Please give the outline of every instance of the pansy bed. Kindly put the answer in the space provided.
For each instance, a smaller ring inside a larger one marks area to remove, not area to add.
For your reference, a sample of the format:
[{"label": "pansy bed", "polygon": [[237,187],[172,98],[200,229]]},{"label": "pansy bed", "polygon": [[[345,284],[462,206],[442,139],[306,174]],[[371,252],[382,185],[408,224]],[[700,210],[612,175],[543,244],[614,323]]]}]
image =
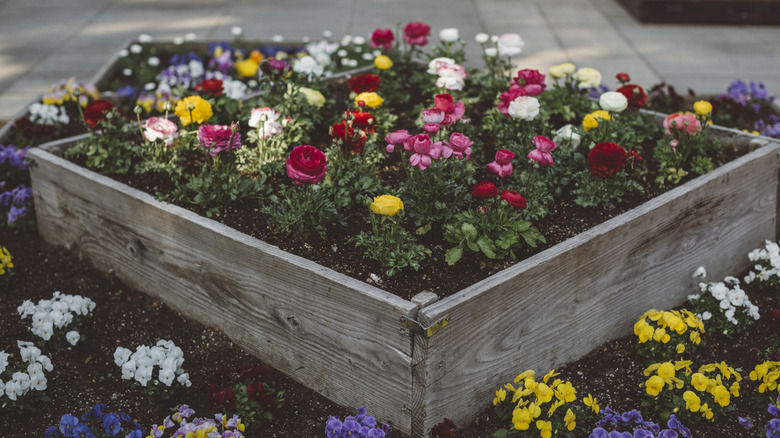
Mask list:
[{"label": "pansy bed", "polygon": [[[689,274],[704,263],[715,277],[743,268],[742,255],[776,233],[778,145],[770,139],[707,125],[707,106],[699,102],[694,113],[664,116],[666,135],[650,114],[640,112],[641,88],[618,76],[631,92],[602,95],[599,104],[588,97],[599,72],[562,65],[548,73],[557,79],[548,89],[543,74],[530,70],[507,74],[508,56],[517,55],[522,41],[515,35],[479,40],[485,50],[485,68],[470,72],[462,67],[462,43],[448,31],[419,69],[428,26],[416,23],[402,34],[404,43],[377,37],[375,67],[343,84],[326,84],[286,66],[265,64],[264,93],[254,100],[237,101],[216,92],[216,83],[201,83],[201,90],[166,107],[179,118],[146,119],[130,125],[110,104],[98,101],[84,112],[93,135],[54,142],[29,152],[39,230],[46,241],[73,249],[97,267],[162,300],[189,317],[218,328],[263,361],[341,404],[364,405],[399,430],[420,436],[445,417],[465,425],[502,382],[517,369],[547,369],[582,356],[604,341],[620,337],[646,309],[683,303],[693,281]],[[608,211],[655,185],[672,189],[593,227],[535,252],[532,247],[547,245],[541,222],[550,220],[565,193],[580,208]],[[351,276],[253,237],[230,219],[247,206],[277,241],[298,240],[325,251],[332,260],[341,252],[365,251],[367,269]],[[427,287],[470,267],[484,265],[482,279],[450,291]],[[401,275],[441,279],[433,282],[407,283],[407,296],[383,289]],[[716,168],[708,144],[745,154]],[[342,221],[357,229],[353,240],[327,241]],[[130,187],[135,174],[151,182],[152,194]],[[425,264],[432,259],[444,261],[435,268],[451,270],[434,274]],[[437,235],[441,243],[428,248],[423,244]],[[409,243],[380,251],[395,242]]]}]

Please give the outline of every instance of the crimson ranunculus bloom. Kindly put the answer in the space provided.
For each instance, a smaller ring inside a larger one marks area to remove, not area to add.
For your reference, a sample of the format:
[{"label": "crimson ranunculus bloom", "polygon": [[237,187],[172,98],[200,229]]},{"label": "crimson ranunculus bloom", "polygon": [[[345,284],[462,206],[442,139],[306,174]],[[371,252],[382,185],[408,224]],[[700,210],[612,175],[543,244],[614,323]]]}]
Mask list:
[{"label": "crimson ranunculus bloom", "polygon": [[111,102],[104,99],[96,99],[88,103],[84,111],[84,120],[90,128],[96,128],[99,122],[106,119],[106,115],[116,106]]},{"label": "crimson ranunculus bloom", "polygon": [[372,92],[378,89],[380,84],[381,80],[379,76],[375,74],[368,73],[355,76],[349,79],[349,87],[350,91],[359,94],[365,92]]},{"label": "crimson ranunculus bloom", "polygon": [[413,22],[405,25],[403,38],[405,42],[411,45],[425,46],[428,42],[427,38],[430,34],[430,26],[421,22]]},{"label": "crimson ranunculus bloom", "polygon": [[452,125],[456,121],[463,117],[465,113],[465,107],[462,101],[455,102],[452,96],[446,92],[442,94],[437,94],[434,98],[434,108],[444,112],[444,118],[440,123],[441,125],[446,126]]},{"label": "crimson ranunculus bloom", "polygon": [[288,175],[296,185],[311,184],[317,184],[324,178],[327,168],[325,154],[314,146],[308,145],[299,145],[292,150],[286,162],[286,169]]},{"label": "crimson ranunculus bloom", "polygon": [[215,97],[219,96],[224,93],[223,81],[219,79],[213,78],[205,79],[195,86],[195,90]]},{"label": "crimson ranunculus bloom", "polygon": [[474,186],[471,194],[476,197],[481,198],[495,198],[498,194],[498,190],[495,184],[489,181],[482,181]]},{"label": "crimson ranunculus bloom", "polygon": [[621,84],[625,84],[629,82],[631,80],[629,75],[626,73],[618,73],[617,75],[616,73],[616,78]]},{"label": "crimson ranunculus bloom", "polygon": [[354,154],[361,154],[364,148],[367,138],[365,132],[359,129],[356,129],[351,126],[347,129],[347,125],[343,120],[342,122],[332,125],[330,129],[330,134],[333,139],[340,141],[339,145],[344,153],[350,152]]},{"label": "crimson ranunculus bloom", "polygon": [[503,190],[501,193],[501,198],[507,202],[511,205],[519,209],[526,209],[527,205],[526,199],[517,192],[508,190]]},{"label": "crimson ranunculus bloom", "polygon": [[616,173],[624,169],[626,165],[627,157],[626,151],[620,146],[614,143],[605,142],[595,145],[589,152],[587,159],[591,173],[598,178],[610,178],[614,177]]},{"label": "crimson ranunculus bloom", "polygon": [[641,86],[634,84],[627,84],[617,89],[616,91],[624,95],[628,101],[629,108],[634,109],[644,106],[647,102],[648,97],[644,90]]},{"label": "crimson ranunculus bloom", "polygon": [[522,87],[514,85],[510,89],[499,96],[499,101],[497,105],[498,110],[503,114],[508,115],[508,110],[509,106],[517,97],[524,96],[528,96],[529,94],[528,90],[527,90]]},{"label": "crimson ranunculus bloom", "polygon": [[352,119],[352,126],[365,131],[366,133],[371,134],[376,132],[376,126],[377,122],[376,117],[372,114],[368,112],[357,110],[350,110],[346,112]]},{"label": "crimson ranunculus bloom", "polygon": [[534,69],[521,69],[516,76],[511,82],[511,84],[516,85],[523,89],[527,94],[529,96],[536,97],[546,88],[545,79],[545,75]]},{"label": "crimson ranunculus bloom", "polygon": [[391,29],[376,29],[371,35],[371,43],[370,43],[373,48],[383,48],[387,50],[392,49],[392,44],[395,40],[395,36]]}]

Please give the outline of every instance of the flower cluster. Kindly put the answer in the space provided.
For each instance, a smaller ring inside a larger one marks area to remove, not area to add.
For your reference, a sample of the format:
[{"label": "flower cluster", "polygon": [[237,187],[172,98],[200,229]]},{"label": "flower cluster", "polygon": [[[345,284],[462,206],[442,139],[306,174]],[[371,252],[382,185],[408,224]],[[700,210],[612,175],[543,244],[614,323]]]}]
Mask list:
[{"label": "flower cluster", "polygon": [[663,429],[657,424],[650,421],[644,420],[640,412],[635,409],[625,412],[619,414],[606,406],[603,411],[603,416],[589,436],[589,438],[610,438],[614,437],[625,438],[646,438],[683,437],[688,438],[692,437],[690,430],[679,422],[673,413],[667,422],[667,429]]},{"label": "flower cluster", "polygon": [[28,164],[26,160],[26,154],[29,147],[22,148],[18,148],[12,145],[5,146],[0,144],[0,219],[7,215],[7,222],[9,225],[14,223],[20,219],[25,217],[32,207],[32,191],[26,178],[22,178],[21,175],[26,175]]},{"label": "flower cluster", "polygon": [[686,309],[681,310],[663,311],[652,309],[643,314],[635,324],[633,330],[638,339],[638,353],[646,359],[661,360],[667,359],[674,355],[692,351],[701,341],[701,336],[704,332],[704,325],[698,317]]},{"label": "flower cluster", "polygon": [[364,437],[369,438],[389,438],[392,430],[390,426],[386,424],[381,425],[377,422],[376,418],[367,414],[366,406],[358,409],[356,416],[348,416],[342,421],[337,417],[330,415],[326,423],[325,432],[327,437],[338,438]]},{"label": "flower cluster", "polygon": [[80,418],[70,414],[62,415],[58,426],[49,426],[44,433],[44,438],[96,437],[95,432],[100,436],[105,436],[129,438],[142,438],[146,436],[141,425],[133,421],[129,415],[124,412],[117,413],[105,413],[106,404],[98,403]]},{"label": "flower cluster", "polygon": [[753,269],[748,273],[744,279],[746,284],[757,283],[761,285],[774,286],[780,285],[780,247],[777,243],[767,240],[763,248],[757,248],[748,253],[749,260],[756,263]]},{"label": "flower cluster", "polygon": [[[722,362],[703,365],[694,373],[690,367],[691,361],[682,360],[673,362],[656,363],[651,365],[644,370],[644,376],[649,377],[645,384],[646,393],[654,399],[653,406],[657,409],[667,409],[676,411],[678,416],[683,419],[694,422],[703,419],[712,420],[717,412],[715,409],[728,407],[731,402],[731,397],[738,397],[742,377],[735,369]],[[684,402],[684,406],[677,404]]]},{"label": "flower cluster", "polygon": [[4,278],[10,275],[11,270],[14,266],[12,259],[13,258],[8,250],[4,247],[0,245],[0,276],[5,276]]},{"label": "flower cluster", "polygon": [[228,415],[234,414],[243,419],[246,424],[257,424],[263,419],[268,420],[272,419],[273,412],[284,404],[283,391],[277,391],[273,388],[272,371],[268,368],[252,364],[243,364],[234,371],[225,367],[221,367],[215,370],[213,379],[209,386],[209,409],[213,412],[222,412]]},{"label": "flower cluster", "polygon": [[99,98],[99,93],[95,85],[91,83],[84,83],[73,77],[61,81],[52,85],[47,93],[42,96],[41,101],[44,105],[63,105],[69,102],[77,103],[82,106],[85,106],[88,100]]},{"label": "flower cluster", "polygon": [[769,421],[766,427],[766,436],[769,437],[780,435],[780,397],[774,402],[769,404],[767,411],[773,416]]},{"label": "flower cluster", "polygon": [[[512,430],[523,431],[528,430],[533,424],[543,438],[549,438],[552,434],[567,431],[573,431],[576,427],[577,412],[581,410],[572,404],[576,399],[576,390],[570,382],[559,379],[550,380],[558,375],[553,369],[545,375],[538,381],[533,370],[528,370],[516,376],[513,380],[517,387],[510,383],[505,384],[503,388],[497,389],[493,404],[499,407],[499,416],[504,411],[511,412]],[[504,409],[503,403],[510,398],[509,406],[510,410]]]},{"label": "flower cluster", "polygon": [[691,310],[696,313],[701,320],[706,321],[709,330],[721,332],[725,335],[738,333],[760,317],[759,308],[750,301],[745,291],[741,289],[739,279],[728,275],[722,282],[699,283],[701,293],[688,296],[691,306]]},{"label": "flower cluster", "polygon": [[244,438],[243,433],[246,427],[241,418],[235,415],[231,416],[220,413],[215,414],[214,417],[198,417],[192,418],[195,414],[195,410],[186,405],[179,405],[173,414],[165,418],[161,425],[153,424],[147,437],[160,438],[201,437],[238,438]]},{"label": "flower cluster", "polygon": [[123,347],[117,347],[113,355],[115,364],[122,369],[122,379],[133,381],[145,388],[151,384],[150,388],[160,388],[164,397],[167,388],[171,388],[175,380],[181,385],[187,387],[192,385],[188,374],[181,368],[184,361],[182,350],[169,340],[160,340],[153,346],[139,345],[135,352]]},{"label": "flower cluster", "polygon": [[749,378],[753,381],[760,381],[758,389],[759,393],[769,393],[771,392],[780,391],[777,380],[780,378],[780,361],[765,361],[755,366],[754,370],[749,373]]},{"label": "flower cluster", "polygon": [[450,90],[462,90],[465,84],[466,79],[468,75],[465,68],[458,64],[454,59],[445,57],[439,57],[431,60],[428,65],[427,73],[433,75],[437,75],[436,86],[440,88],[444,88]]},{"label": "flower cluster", "polygon": [[[0,400],[6,398],[12,402],[12,406],[21,409],[32,407],[33,398],[40,397],[47,388],[47,379],[44,373],[53,371],[53,366],[49,357],[42,354],[41,350],[29,342],[18,340],[17,343],[22,363],[9,366],[9,360],[10,354],[0,350]],[[27,402],[31,403],[28,407]]]},{"label": "flower cluster", "polygon": [[[76,345],[81,337],[78,329],[85,318],[90,317],[96,305],[91,299],[80,295],[63,294],[55,290],[51,299],[41,300],[36,304],[29,300],[25,300],[17,309],[22,319],[30,317],[32,321],[31,332],[45,341],[49,341],[53,337],[58,340],[63,337],[70,345]],[[67,327],[71,329],[66,333],[62,334]]]}]

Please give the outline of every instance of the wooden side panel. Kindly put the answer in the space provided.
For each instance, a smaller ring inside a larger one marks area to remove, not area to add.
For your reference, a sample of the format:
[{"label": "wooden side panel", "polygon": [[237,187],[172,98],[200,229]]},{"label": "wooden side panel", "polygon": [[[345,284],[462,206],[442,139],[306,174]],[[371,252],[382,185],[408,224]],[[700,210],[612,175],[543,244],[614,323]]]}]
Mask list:
[{"label": "wooden side panel", "polygon": [[773,143],[546,251],[524,261],[431,306],[419,310],[418,319],[429,325],[449,314],[449,325],[427,340],[424,367],[416,366],[414,380],[426,383],[415,387],[414,399],[427,409],[423,419],[413,415],[413,430],[427,429],[447,416],[458,424],[468,424],[479,411],[490,405],[495,390],[528,368],[542,373],[583,356],[602,343],[630,334],[634,323],[641,313],[651,308],[664,309],[679,305],[697,289],[692,274],[698,266],[706,266],[710,282],[738,273],[751,265],[746,254],[768,239],[776,239],[776,228],[779,144]]},{"label": "wooden side panel", "polygon": [[338,403],[356,408],[368,404],[370,412],[402,431],[410,432],[411,368],[411,335],[401,327],[400,316],[412,317],[417,309],[413,303],[323,267],[181,208],[158,202],[148,195],[86,170],[40,149],[34,149],[28,154],[33,161],[31,172],[40,234],[48,242],[70,248],[101,270],[111,270],[127,284],[158,298],[188,317],[220,329],[238,344],[270,365]]}]

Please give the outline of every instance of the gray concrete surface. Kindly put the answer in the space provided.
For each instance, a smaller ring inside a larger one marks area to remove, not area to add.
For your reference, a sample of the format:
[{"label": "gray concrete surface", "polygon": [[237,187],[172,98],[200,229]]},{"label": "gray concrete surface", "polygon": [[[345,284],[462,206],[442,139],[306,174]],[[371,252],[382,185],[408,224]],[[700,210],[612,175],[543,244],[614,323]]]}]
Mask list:
[{"label": "gray concrete surface", "polygon": [[[614,74],[627,71],[635,82],[647,87],[665,81],[683,91],[690,87],[700,94],[721,94],[734,79],[762,81],[775,94],[780,93],[780,26],[644,24],[638,22],[614,0],[200,0],[0,0],[0,120],[10,120],[57,81],[72,76],[88,82],[110,58],[129,41],[144,32],[158,39],[171,39],[192,31],[200,39],[231,39],[230,27],[242,26],[247,40],[267,40],[277,34],[294,41],[306,36],[318,39],[324,30],[331,30],[335,39],[345,35],[367,35],[376,27],[394,27],[396,22],[423,21],[432,26],[434,38],[443,27],[459,28],[461,37],[471,42],[478,32],[495,35],[507,32],[518,32],[526,43],[523,53],[514,58],[518,68],[536,68],[545,72],[550,65],[573,61],[578,67],[593,67],[601,71],[608,86],[615,88]],[[477,45],[471,44],[470,59],[479,61]]]}]

